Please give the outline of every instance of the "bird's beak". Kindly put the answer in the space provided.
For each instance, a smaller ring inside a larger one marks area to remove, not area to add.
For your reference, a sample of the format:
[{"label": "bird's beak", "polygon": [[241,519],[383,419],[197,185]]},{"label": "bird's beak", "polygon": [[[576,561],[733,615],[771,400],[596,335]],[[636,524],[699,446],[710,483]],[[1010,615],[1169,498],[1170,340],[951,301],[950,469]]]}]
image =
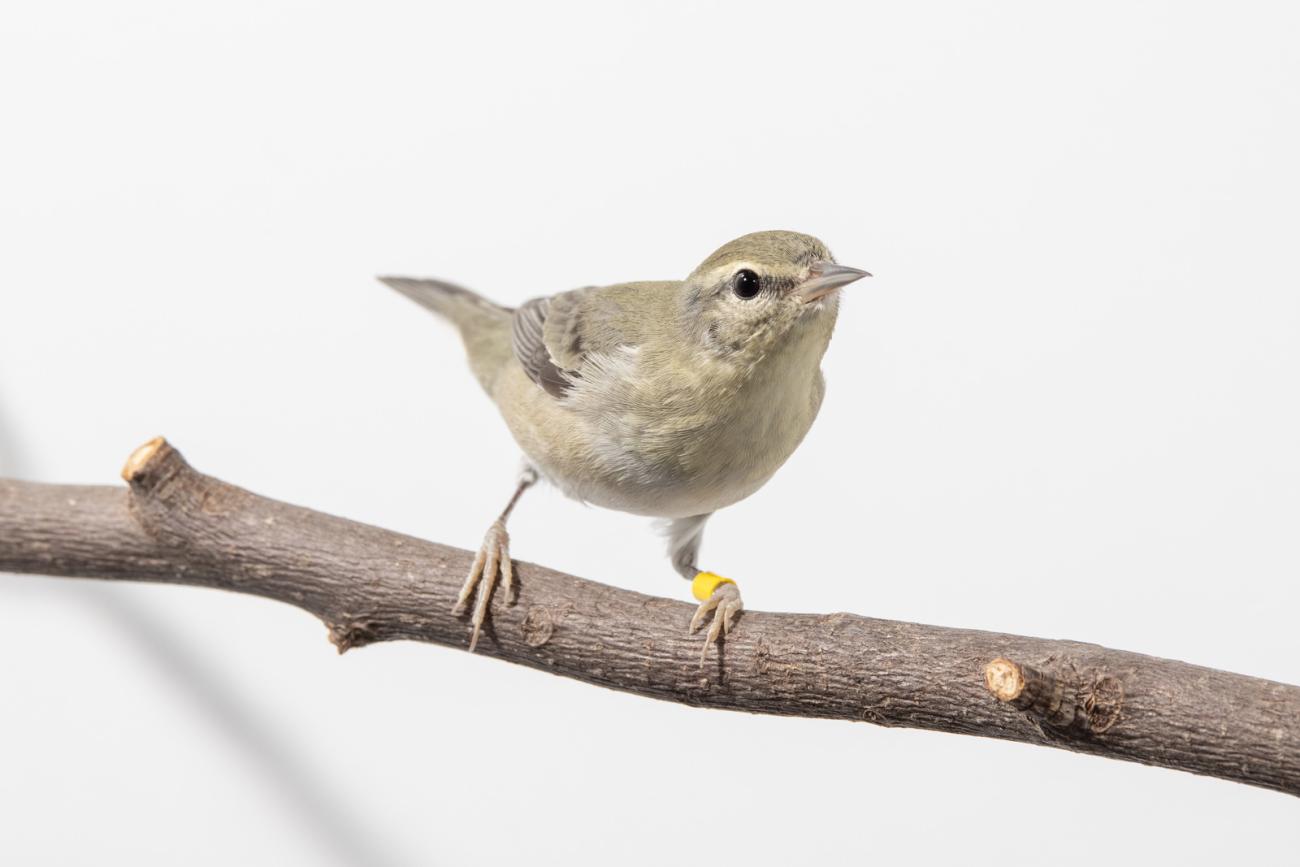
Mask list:
[{"label": "bird's beak", "polygon": [[839,288],[862,278],[873,276],[866,271],[823,260],[813,262],[808,279],[798,286],[794,292],[805,304],[817,300],[829,294]]}]

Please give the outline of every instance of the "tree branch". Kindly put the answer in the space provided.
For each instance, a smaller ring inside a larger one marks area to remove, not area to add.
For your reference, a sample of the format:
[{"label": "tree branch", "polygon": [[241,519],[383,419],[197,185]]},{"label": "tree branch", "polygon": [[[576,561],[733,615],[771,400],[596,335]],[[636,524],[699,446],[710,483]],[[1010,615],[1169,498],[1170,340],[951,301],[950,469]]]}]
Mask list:
[{"label": "tree branch", "polygon": [[[729,638],[701,669],[698,639],[685,633],[693,606],[600,584],[519,562],[515,601],[497,594],[480,653],[600,685],[691,705],[788,715],[856,720],[1022,741],[1173,768],[1300,794],[1300,687],[1085,644],[849,616],[746,612]],[[268,597],[303,608],[323,620],[340,651],[374,642],[406,638],[463,648],[469,639],[465,619],[449,613],[472,554],[265,498],[196,472],[161,438],[138,448],[122,471],[129,489],[56,485],[0,480],[0,571],[201,585]]]}]

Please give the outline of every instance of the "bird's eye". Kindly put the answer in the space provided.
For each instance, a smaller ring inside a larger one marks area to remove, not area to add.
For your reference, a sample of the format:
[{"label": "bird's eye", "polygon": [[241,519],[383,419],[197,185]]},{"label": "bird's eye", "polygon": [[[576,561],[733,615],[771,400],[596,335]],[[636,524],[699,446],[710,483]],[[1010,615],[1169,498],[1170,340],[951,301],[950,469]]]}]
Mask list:
[{"label": "bird's eye", "polygon": [[761,287],[760,279],[756,273],[748,269],[741,269],[735,276],[733,280],[733,290],[736,296],[743,299],[751,299],[758,295]]}]

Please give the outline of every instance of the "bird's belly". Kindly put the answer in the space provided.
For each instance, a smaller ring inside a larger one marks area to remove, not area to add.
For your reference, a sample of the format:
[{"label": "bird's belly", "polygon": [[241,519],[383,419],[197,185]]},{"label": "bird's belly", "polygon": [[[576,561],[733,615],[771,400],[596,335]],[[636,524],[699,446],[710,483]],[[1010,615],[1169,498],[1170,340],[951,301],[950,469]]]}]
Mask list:
[{"label": "bird's belly", "polygon": [[790,456],[810,427],[820,401],[820,381],[815,393],[795,401],[760,401],[738,406],[723,418],[706,409],[694,416],[684,413],[665,414],[659,406],[643,411],[628,408],[591,415],[565,409],[530,383],[514,392],[517,398],[530,402],[543,395],[527,412],[503,412],[517,442],[538,470],[570,497],[599,506],[640,515],[675,518],[709,513],[733,504],[757,491]]},{"label": "bird's belly", "polygon": [[716,468],[684,466],[682,462],[639,453],[636,449],[626,447],[616,456],[596,460],[581,469],[570,467],[563,461],[548,460],[549,456],[534,456],[542,472],[568,495],[585,502],[629,513],[664,518],[675,518],[709,513],[733,504],[756,492],[771,476],[785,458],[770,461],[770,467],[757,464],[745,467]]},{"label": "bird's belly", "polygon": [[557,466],[542,470],[567,494],[585,502],[629,513],[664,518],[675,518],[709,513],[733,504],[756,492],[772,475],[788,455],[772,456],[766,462],[751,462],[744,466],[701,466],[641,451],[625,444],[616,456],[594,462],[597,471],[569,472],[567,467]]}]

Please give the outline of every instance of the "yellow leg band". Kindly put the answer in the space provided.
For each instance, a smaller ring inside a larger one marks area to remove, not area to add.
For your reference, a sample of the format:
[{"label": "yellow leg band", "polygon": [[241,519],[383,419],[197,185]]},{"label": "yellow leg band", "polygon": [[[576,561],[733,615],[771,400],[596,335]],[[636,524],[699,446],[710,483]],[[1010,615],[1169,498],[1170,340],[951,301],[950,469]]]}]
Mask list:
[{"label": "yellow leg band", "polygon": [[692,584],[692,593],[695,598],[702,602],[709,600],[718,587],[724,584],[735,584],[734,580],[723,577],[711,572],[701,571],[694,578]]}]

